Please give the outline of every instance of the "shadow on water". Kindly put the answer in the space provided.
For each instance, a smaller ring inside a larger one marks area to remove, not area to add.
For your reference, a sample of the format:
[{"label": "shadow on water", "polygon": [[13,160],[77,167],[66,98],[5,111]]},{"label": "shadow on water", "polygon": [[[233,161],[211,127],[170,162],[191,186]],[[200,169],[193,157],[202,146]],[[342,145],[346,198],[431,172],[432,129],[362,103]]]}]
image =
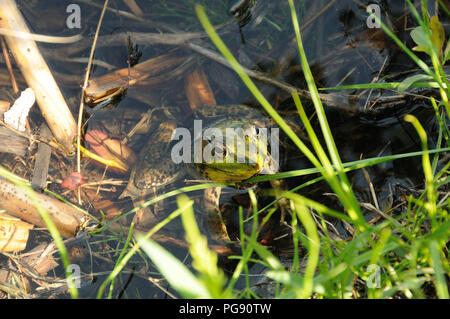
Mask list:
[{"label": "shadow on water", "polygon": [[[327,87],[371,82],[376,78],[394,74],[399,79],[415,67],[384,35],[380,29],[368,29],[366,25],[367,15],[362,4],[368,5],[368,1],[337,1],[321,14],[316,16],[330,1],[294,1],[300,13],[300,24],[311,23],[301,30],[306,52],[318,86]],[[127,93],[114,105],[98,111],[87,110],[87,130],[104,130],[112,137],[121,139],[129,132],[149,109],[166,106],[179,120],[192,121],[185,115],[190,106],[186,98],[184,77],[200,65],[205,72],[218,105],[243,104],[259,107],[233,71],[214,61],[194,52],[185,46],[171,46],[152,43],[140,43],[136,35],[131,34],[131,38],[142,53],[141,62],[171,52],[180,57],[191,56],[193,62],[177,76],[161,79],[159,86],[150,86],[138,83],[128,89]],[[420,150],[415,131],[402,120],[407,112],[416,115],[427,130],[432,142],[436,136],[437,128],[428,99],[411,95],[396,100],[392,98],[397,92],[378,92],[368,90],[339,93],[357,96],[358,108],[342,109],[327,107],[327,115],[343,162]],[[235,11],[237,17],[232,17],[228,11],[236,2],[224,1],[196,1],[205,5],[214,24],[224,24],[222,37],[239,61],[247,68],[264,73],[273,78],[301,88],[305,86],[292,29],[287,1],[257,0],[253,7]],[[145,19],[157,23],[150,23],[120,15],[118,10],[130,11],[123,1],[110,1],[110,10],[105,15],[94,59],[104,62],[93,66],[91,78],[98,77],[114,69],[127,68],[128,50],[125,42],[116,41],[110,45],[105,44],[102,37],[134,32],[202,31],[193,8],[195,1],[154,0],[140,3]],[[386,210],[402,200],[402,195],[409,192],[422,182],[420,158],[412,158],[375,166],[348,174],[360,202],[372,203],[369,183],[373,183],[380,209]],[[121,241],[117,242],[117,236],[107,233],[68,245],[73,262],[80,265],[83,273],[96,275],[84,278],[80,297],[93,297],[108,273],[113,268],[127,234],[124,227]],[[33,32],[63,36],[81,33],[91,41],[101,8],[89,1],[81,1],[82,29],[68,29],[65,24],[67,15],[66,8],[72,1],[50,1],[20,1],[22,10]],[[41,44],[47,60],[75,114],[79,103],[80,91],[90,47],[74,44],[65,46]],[[136,255],[118,278],[112,296],[116,298],[169,298],[158,285],[171,291],[152,267],[148,259]],[[118,199],[129,178],[108,172],[104,178],[123,181],[118,185],[107,187],[97,195],[86,195],[87,201],[85,208],[92,212],[102,209],[106,214],[128,211],[134,207],[129,199]],[[279,222],[281,214],[276,213],[261,234],[260,240],[285,257],[287,264],[292,250],[289,227]],[[243,206],[246,213],[251,213],[249,200],[245,190],[227,188],[220,200],[222,212],[228,217],[230,239],[236,239],[238,234],[236,217],[238,206]],[[283,114],[300,124],[290,94],[259,80],[259,87],[272,104]],[[401,27],[405,23],[404,6],[397,1],[369,1],[378,3],[401,38],[410,46],[409,33]],[[165,246],[179,258],[189,264],[180,222],[175,222],[168,230]],[[281,169],[285,171],[306,168],[312,165],[289,146],[282,154]],[[339,204],[323,183],[302,190],[302,194],[339,209]],[[152,125],[145,134],[135,134],[127,144],[138,154],[156,126]],[[240,247],[216,243],[225,253],[221,261],[227,273],[231,273],[235,264],[227,259],[228,253]],[[102,178],[103,170],[85,161],[83,167],[89,179],[98,180]],[[331,220],[339,236],[346,238],[352,234],[347,225]],[[194,183],[181,180],[155,192],[159,194]],[[173,211],[176,206],[173,199],[158,205],[159,214]],[[251,269],[251,285],[262,284],[259,265]],[[294,187],[308,180],[304,177],[286,180],[288,187]],[[207,49],[214,49],[208,38],[193,41]],[[201,192],[190,194],[198,206],[203,197]],[[382,100],[386,97],[392,104],[370,104],[377,99]],[[259,195],[261,208],[271,200]],[[366,220],[374,218],[376,214],[366,209]],[[63,190],[54,182],[50,188],[58,193]],[[314,113],[308,101],[304,101],[309,115]],[[256,186],[256,190],[270,187],[269,183]],[[43,240],[42,236],[33,236],[36,242]],[[238,281],[237,288],[246,286],[244,282]],[[69,198],[76,198],[73,192],[65,194]],[[66,162],[68,166],[74,167],[74,162]],[[153,284],[149,281],[149,277],[155,278]],[[312,118],[317,130],[321,129]],[[202,227],[208,234],[206,223]],[[62,276],[61,267],[56,272]]]}]

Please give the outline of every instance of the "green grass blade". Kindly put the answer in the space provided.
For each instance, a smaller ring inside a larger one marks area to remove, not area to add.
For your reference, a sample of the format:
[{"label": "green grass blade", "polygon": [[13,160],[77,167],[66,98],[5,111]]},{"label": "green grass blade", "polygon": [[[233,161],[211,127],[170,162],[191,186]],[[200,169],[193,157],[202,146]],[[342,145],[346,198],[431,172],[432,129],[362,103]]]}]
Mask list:
[{"label": "green grass blade", "polygon": [[445,274],[441,259],[440,253],[441,249],[439,249],[439,244],[435,241],[431,241],[429,244],[430,255],[431,259],[431,263],[435,273],[436,289],[437,294],[440,299],[449,299],[448,283],[445,277]]},{"label": "green grass blade", "polygon": [[248,88],[264,109],[294,143],[316,167],[322,167],[314,155],[301,140],[271,105],[259,90],[250,78],[244,71],[240,64],[234,57],[225,44],[220,38],[214,28],[211,24],[202,6],[197,4],[195,8],[199,19],[203,27],[209,36],[211,40],[216,46]]},{"label": "green grass blade", "polygon": [[[97,298],[101,298],[106,288],[111,281],[121,272],[128,262],[133,256],[140,248],[139,242],[133,246],[123,257],[121,260],[114,268],[108,276],[106,280],[101,284],[99,289],[97,293]],[[166,225],[181,214],[186,207],[181,207],[176,210],[163,220],[156,225],[145,234],[143,238],[149,238]],[[190,203],[186,204],[190,206]]]},{"label": "green grass blade", "polygon": [[426,205],[426,208],[429,213],[429,216],[434,220],[436,212],[436,189],[435,191],[433,172],[429,156],[427,142],[427,136],[425,131],[420,123],[417,118],[409,114],[404,117],[405,121],[409,122],[413,125],[417,132],[421,141],[424,153],[422,157],[422,164],[425,176],[427,197],[428,201]]},{"label": "green grass blade", "polygon": [[[308,87],[317,115],[328,150],[329,155],[339,177],[339,182],[334,176],[334,172],[328,164],[328,160],[318,154],[322,161],[322,165],[324,165],[327,181],[338,196],[346,209],[350,217],[360,225],[360,230],[364,230],[365,221],[360,210],[359,206],[347,177],[329,126],[322,103],[309,66],[303,46],[300,33],[300,29],[293,1],[289,0],[293,25],[297,41],[300,57],[302,67]],[[298,109],[302,109],[299,97],[296,93],[292,93]],[[321,149],[320,145],[316,140],[316,144],[312,141],[316,152]],[[306,127],[307,117],[302,118]]]},{"label": "green grass blade", "polygon": [[186,239],[189,245],[189,251],[193,260],[192,267],[199,273],[198,278],[200,282],[207,290],[209,295],[213,298],[231,298],[232,296],[231,291],[222,289],[226,282],[226,278],[221,269],[217,267],[218,258],[216,253],[211,251],[208,246],[206,237],[201,234],[196,222],[192,205],[193,203],[184,193],[177,198],[178,207],[185,207],[185,208],[181,215],[182,221],[186,234]]},{"label": "green grass blade", "polygon": [[169,283],[179,294],[185,298],[212,298],[205,286],[190,272],[188,268],[175,257],[155,242],[142,236],[137,236],[138,243],[156,266],[159,271],[166,279]]}]

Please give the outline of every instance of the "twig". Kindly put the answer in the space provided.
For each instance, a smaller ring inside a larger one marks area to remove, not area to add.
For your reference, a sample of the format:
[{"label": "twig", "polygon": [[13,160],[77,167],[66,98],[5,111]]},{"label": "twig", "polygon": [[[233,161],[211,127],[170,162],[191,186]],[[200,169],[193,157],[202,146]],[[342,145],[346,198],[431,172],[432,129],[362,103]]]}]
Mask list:
[{"label": "twig", "polygon": [[[32,186],[37,188],[42,189],[46,188],[47,182],[48,172],[51,156],[51,147],[44,143],[39,143],[33,172],[32,183],[31,181]],[[51,132],[45,123],[42,123],[40,131],[40,135],[45,138],[49,140],[52,138]]]},{"label": "twig", "polygon": [[0,27],[0,34],[7,36],[18,38],[26,40],[30,40],[38,42],[53,43],[60,43],[64,44],[76,42],[82,39],[82,35],[78,35],[67,37],[59,37],[36,34],[24,31],[13,30],[6,28]]},{"label": "twig", "polygon": [[[163,30],[170,32],[175,32],[177,31],[170,27],[157,22],[152,21],[138,16],[134,14],[127,11],[119,10],[111,8],[107,8],[107,10],[122,17],[132,19],[138,21],[143,22],[148,26]],[[87,0],[79,0],[79,2],[85,3],[94,7],[101,8],[102,8],[102,6],[94,2]]]},{"label": "twig", "polygon": [[[81,99],[79,110],[77,128],[77,171],[81,173],[81,151],[80,147],[81,141],[81,135],[82,119],[84,108],[84,92],[88,84],[89,76],[96,45],[101,25],[109,0],[105,0],[102,12],[101,13],[97,27],[92,46],[89,58],[89,60],[85,76],[84,83],[82,88]],[[79,202],[80,200],[80,192],[79,195]]]},{"label": "twig", "polygon": [[3,126],[8,129],[15,133],[16,135],[24,137],[28,139],[30,143],[31,144],[36,141],[47,144],[55,149],[59,149],[58,144],[55,142],[51,140],[47,140],[41,137],[28,134],[29,133],[22,132],[15,129],[1,120],[0,121],[0,125]]},{"label": "twig", "polygon": [[136,0],[123,0],[124,2],[133,13],[137,16],[141,17],[143,16],[143,12],[142,11],[135,1]]},{"label": "twig", "polygon": [[3,37],[1,37],[1,43],[3,54],[5,59],[5,63],[7,67],[8,71],[10,77],[13,90],[14,94],[18,94],[19,93],[19,89],[13,72],[11,63],[5,41]]}]

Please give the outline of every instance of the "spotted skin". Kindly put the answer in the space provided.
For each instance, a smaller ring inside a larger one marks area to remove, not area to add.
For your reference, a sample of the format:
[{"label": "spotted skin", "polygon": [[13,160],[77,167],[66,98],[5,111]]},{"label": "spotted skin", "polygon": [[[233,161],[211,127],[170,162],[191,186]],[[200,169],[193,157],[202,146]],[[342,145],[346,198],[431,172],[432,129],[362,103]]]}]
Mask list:
[{"label": "spotted skin", "polygon": [[[136,204],[142,203],[144,197],[155,194],[155,190],[171,184],[196,170],[186,165],[174,163],[171,157],[171,141],[172,133],[176,126],[175,120],[161,123],[158,129],[150,136],[148,141],[139,154],[135,165],[132,170],[128,185],[120,197],[130,196]],[[193,112],[193,118],[203,120],[203,129],[210,127],[224,128],[236,125],[263,127],[269,128],[275,125],[256,109],[243,105],[227,105],[225,106],[199,106]],[[197,165],[197,174],[204,178],[222,182],[226,181],[238,182],[258,174],[261,168],[250,163],[240,165],[237,170],[229,169],[225,166],[215,167],[208,164],[202,163]],[[203,204],[203,209],[209,224],[214,231],[213,238],[222,241],[229,241],[225,225],[220,214],[219,205],[220,188],[205,189]],[[142,209],[137,216],[141,218],[153,215],[150,213],[143,213]]]}]

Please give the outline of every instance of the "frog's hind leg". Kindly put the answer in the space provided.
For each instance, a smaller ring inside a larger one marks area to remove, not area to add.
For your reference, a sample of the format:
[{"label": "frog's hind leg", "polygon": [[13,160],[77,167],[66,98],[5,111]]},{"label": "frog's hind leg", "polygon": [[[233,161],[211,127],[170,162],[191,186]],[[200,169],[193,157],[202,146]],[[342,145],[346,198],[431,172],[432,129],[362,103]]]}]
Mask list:
[{"label": "frog's hind leg", "polygon": [[205,218],[212,238],[217,241],[222,242],[231,242],[226,225],[219,207],[220,197],[222,187],[213,187],[205,190],[203,201],[204,199]]},{"label": "frog's hind leg", "polygon": [[[152,210],[148,205],[147,207],[143,207],[136,211],[133,220],[134,225],[139,228],[144,228],[149,224],[151,224],[151,221],[155,219],[156,217]],[[133,204],[136,208],[144,204],[147,200],[141,199],[137,199],[139,200],[133,200]]]},{"label": "frog's hind leg", "polygon": [[[144,229],[148,229],[152,227],[158,223],[163,217],[161,211],[160,202],[157,202],[152,205],[154,207],[147,206],[140,209],[136,212],[133,218],[133,223],[139,228]],[[142,205],[146,203],[149,199],[140,198],[142,199],[137,199],[133,201],[134,206],[137,207]],[[155,187],[152,188],[154,197],[157,196]]]},{"label": "frog's hind leg", "polygon": [[275,196],[276,198],[280,198],[276,203],[276,207],[280,210],[281,214],[281,218],[280,222],[284,223],[287,214],[288,215],[292,215],[291,202],[289,199],[280,197],[288,190],[285,180],[281,180],[277,179],[275,180],[271,180],[270,183],[275,192]]}]

